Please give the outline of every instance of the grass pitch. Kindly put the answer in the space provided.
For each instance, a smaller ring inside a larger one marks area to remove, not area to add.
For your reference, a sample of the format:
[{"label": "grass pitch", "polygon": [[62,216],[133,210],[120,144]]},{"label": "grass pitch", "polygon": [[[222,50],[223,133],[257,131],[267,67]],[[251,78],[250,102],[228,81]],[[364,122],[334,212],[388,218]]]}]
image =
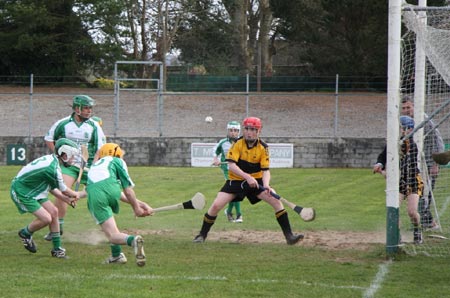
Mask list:
[{"label": "grass pitch", "polygon": [[[355,243],[355,247],[339,246],[339,236],[331,249],[323,245],[302,245],[288,246],[284,242],[270,241],[270,235],[282,235],[269,205],[262,203],[253,206],[243,201],[244,224],[228,223],[221,213],[211,231],[219,239],[209,239],[203,244],[195,244],[191,241],[200,228],[204,210],[178,210],[159,213],[152,217],[135,219],[129,205],[122,204],[120,213],[116,218],[121,230],[140,233],[144,236],[147,261],[146,267],[136,267],[130,246],[123,249],[129,260],[126,265],[106,265],[101,262],[110,255],[109,245],[89,214],[85,202],[81,201],[75,210],[70,209],[65,219],[65,234],[62,239],[70,259],[64,260],[55,259],[50,256],[51,244],[43,239],[46,229],[34,233],[39,252],[32,254],[23,249],[16,231],[31,221],[32,215],[19,215],[9,197],[9,183],[20,167],[0,167],[0,219],[1,229],[0,254],[2,263],[0,267],[1,297],[397,297],[447,297],[450,292],[449,258],[399,255],[393,262],[386,260],[384,244],[373,243],[362,249]],[[344,235],[348,232],[367,233],[368,237],[384,231],[386,219],[384,180],[372,174],[370,169],[272,169],[272,185],[282,196],[300,205],[316,207],[317,220],[305,224],[292,210],[288,210],[293,231],[302,231],[310,238],[317,233]],[[175,204],[189,199],[198,191],[206,195],[208,207],[223,182],[221,174],[217,168],[187,168],[131,167],[130,173],[136,185],[135,190],[139,198],[146,201],[153,207]],[[245,237],[254,234],[265,235],[261,241],[246,241]],[[219,236],[242,232],[242,241]]]}]

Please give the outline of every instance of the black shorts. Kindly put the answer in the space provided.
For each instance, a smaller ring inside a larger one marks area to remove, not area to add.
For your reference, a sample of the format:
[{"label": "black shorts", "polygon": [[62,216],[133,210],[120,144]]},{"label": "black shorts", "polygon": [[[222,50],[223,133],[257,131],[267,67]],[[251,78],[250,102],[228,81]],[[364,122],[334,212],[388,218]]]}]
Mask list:
[{"label": "black shorts", "polygon": [[[226,193],[235,194],[235,197],[232,202],[237,202],[242,201],[246,196],[251,204],[255,204],[261,201],[257,196],[263,191],[259,188],[251,188],[245,180],[227,180],[223,186],[220,191]],[[262,179],[256,179],[261,186],[263,184]]]},{"label": "black shorts", "polygon": [[414,180],[409,183],[406,182],[402,179],[400,179],[399,192],[405,196],[412,193],[415,194],[419,195],[419,197],[422,197],[424,188],[424,184],[420,174],[418,174]]}]

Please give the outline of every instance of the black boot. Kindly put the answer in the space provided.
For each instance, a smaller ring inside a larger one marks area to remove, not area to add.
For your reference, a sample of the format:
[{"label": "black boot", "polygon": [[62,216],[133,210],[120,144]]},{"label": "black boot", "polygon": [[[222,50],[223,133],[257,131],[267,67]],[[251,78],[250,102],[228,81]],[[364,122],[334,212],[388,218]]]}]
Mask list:
[{"label": "black boot", "polygon": [[196,243],[203,243],[205,240],[213,224],[214,224],[217,217],[218,216],[211,216],[207,213],[205,213],[203,221],[202,227],[199,234],[194,238],[193,242]]},{"label": "black boot", "polygon": [[292,234],[290,235],[285,235],[286,239],[288,245],[293,245],[300,241],[304,239],[304,235],[302,234],[295,234],[297,235]]},{"label": "black boot", "polygon": [[288,217],[288,215],[285,209],[282,210],[276,213],[277,220],[281,228],[286,239],[288,245],[293,245],[302,240],[303,240],[304,236],[303,234],[299,234],[295,235],[292,232]]}]

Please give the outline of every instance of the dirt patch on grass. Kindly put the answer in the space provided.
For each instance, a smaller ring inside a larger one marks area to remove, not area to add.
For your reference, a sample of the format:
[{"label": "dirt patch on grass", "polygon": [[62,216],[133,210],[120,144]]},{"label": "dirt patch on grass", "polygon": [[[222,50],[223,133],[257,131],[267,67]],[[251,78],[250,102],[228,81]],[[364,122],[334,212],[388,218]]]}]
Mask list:
[{"label": "dirt patch on grass", "polygon": [[[385,232],[359,232],[337,231],[318,231],[310,232],[308,231],[304,233],[305,237],[304,240],[296,245],[308,247],[316,247],[331,250],[340,250],[353,249],[365,251],[371,249],[375,245],[385,243]],[[286,244],[285,238],[281,232],[247,230],[220,231],[211,231],[208,235],[207,241],[215,241],[242,244],[246,244],[250,243],[257,244],[267,243],[282,244]],[[171,234],[171,230],[147,230],[143,231],[134,231],[146,235],[158,235]]]},{"label": "dirt patch on grass", "polygon": [[[331,250],[351,249],[366,250],[373,246],[375,244],[381,244],[385,242],[385,237],[384,233],[370,232],[359,232],[325,231],[316,231],[314,232],[305,232],[305,237],[303,241],[297,245],[309,247],[318,247]],[[224,241],[238,243],[276,243],[285,244],[286,242],[282,232],[264,231],[235,230],[231,231],[211,232],[208,237],[208,241]]]},{"label": "dirt patch on grass", "polygon": [[[386,240],[385,232],[359,232],[337,231],[304,231],[305,239],[296,245],[300,246],[320,248],[330,250],[343,250],[352,249],[366,251],[371,249],[375,245],[384,244]],[[207,242],[219,242],[239,244],[262,244],[266,243],[281,244],[287,244],[281,232],[269,231],[260,231],[241,229],[243,230],[219,231],[211,231],[208,236]],[[96,245],[107,243],[107,239],[101,230],[90,230],[80,233],[72,233],[68,232],[64,236],[67,241]],[[157,235],[161,236],[174,234],[175,232],[171,230],[138,230],[126,229],[122,232],[133,234],[150,235]]]}]

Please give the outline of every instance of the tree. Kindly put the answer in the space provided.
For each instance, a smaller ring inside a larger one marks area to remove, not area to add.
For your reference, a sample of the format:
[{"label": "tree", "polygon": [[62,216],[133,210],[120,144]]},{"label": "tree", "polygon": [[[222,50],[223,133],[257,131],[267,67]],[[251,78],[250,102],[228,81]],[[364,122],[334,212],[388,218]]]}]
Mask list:
[{"label": "tree", "polygon": [[20,75],[33,73],[39,75],[61,76],[78,74],[79,70],[93,63],[98,52],[89,35],[82,27],[80,19],[74,14],[72,9],[73,1],[46,0],[41,1],[37,0],[17,1],[10,0],[0,2],[0,38],[2,42],[0,46],[0,72],[4,75]]},{"label": "tree", "polygon": [[202,64],[209,73],[224,74],[224,69],[237,63],[234,59],[235,52],[232,45],[232,30],[225,12],[216,6],[210,1],[197,1],[190,13],[191,18],[185,18],[181,24],[177,34],[174,40],[173,47],[180,50],[180,59],[186,63],[193,66]]},{"label": "tree", "polygon": [[[180,0],[176,1],[162,0],[151,1],[145,0],[81,0],[78,4],[78,9],[79,14],[89,28],[90,34],[95,36],[95,42],[104,47],[114,49],[114,55],[110,56],[107,62],[110,66],[118,59],[125,60],[150,61],[161,61],[165,70],[165,57],[170,50],[181,21],[188,16],[188,12],[194,0]],[[144,65],[138,65],[131,75],[147,79],[156,69],[149,69]],[[117,53],[120,48],[120,54]]]},{"label": "tree", "polygon": [[[343,0],[339,1],[327,0],[316,1],[312,0],[269,0],[274,13],[278,20],[277,32],[290,46],[295,48],[298,56],[294,58],[302,63],[310,65],[310,74],[321,75],[339,74],[361,76],[386,76],[387,64],[388,5],[388,1],[366,0]],[[428,6],[442,6],[446,0],[428,0]],[[417,4],[417,0],[410,3]]]},{"label": "tree", "polygon": [[298,61],[310,65],[312,73],[318,75],[326,75],[338,73],[348,75],[385,75],[387,51],[387,3],[379,1],[347,0],[338,1],[324,0],[318,1],[270,0],[275,14],[280,20],[277,30],[285,40],[299,49]]},{"label": "tree", "polygon": [[272,49],[273,33],[272,29],[273,21],[272,13],[268,0],[247,0],[243,1],[225,0],[221,2],[207,0],[199,1],[191,13],[191,17],[183,23],[175,41],[174,46],[180,50],[183,61],[193,64],[204,64],[208,70],[219,71],[221,66],[236,66],[237,73],[241,74],[254,73],[254,65],[260,62],[269,74],[272,70],[272,59],[273,53]]}]

